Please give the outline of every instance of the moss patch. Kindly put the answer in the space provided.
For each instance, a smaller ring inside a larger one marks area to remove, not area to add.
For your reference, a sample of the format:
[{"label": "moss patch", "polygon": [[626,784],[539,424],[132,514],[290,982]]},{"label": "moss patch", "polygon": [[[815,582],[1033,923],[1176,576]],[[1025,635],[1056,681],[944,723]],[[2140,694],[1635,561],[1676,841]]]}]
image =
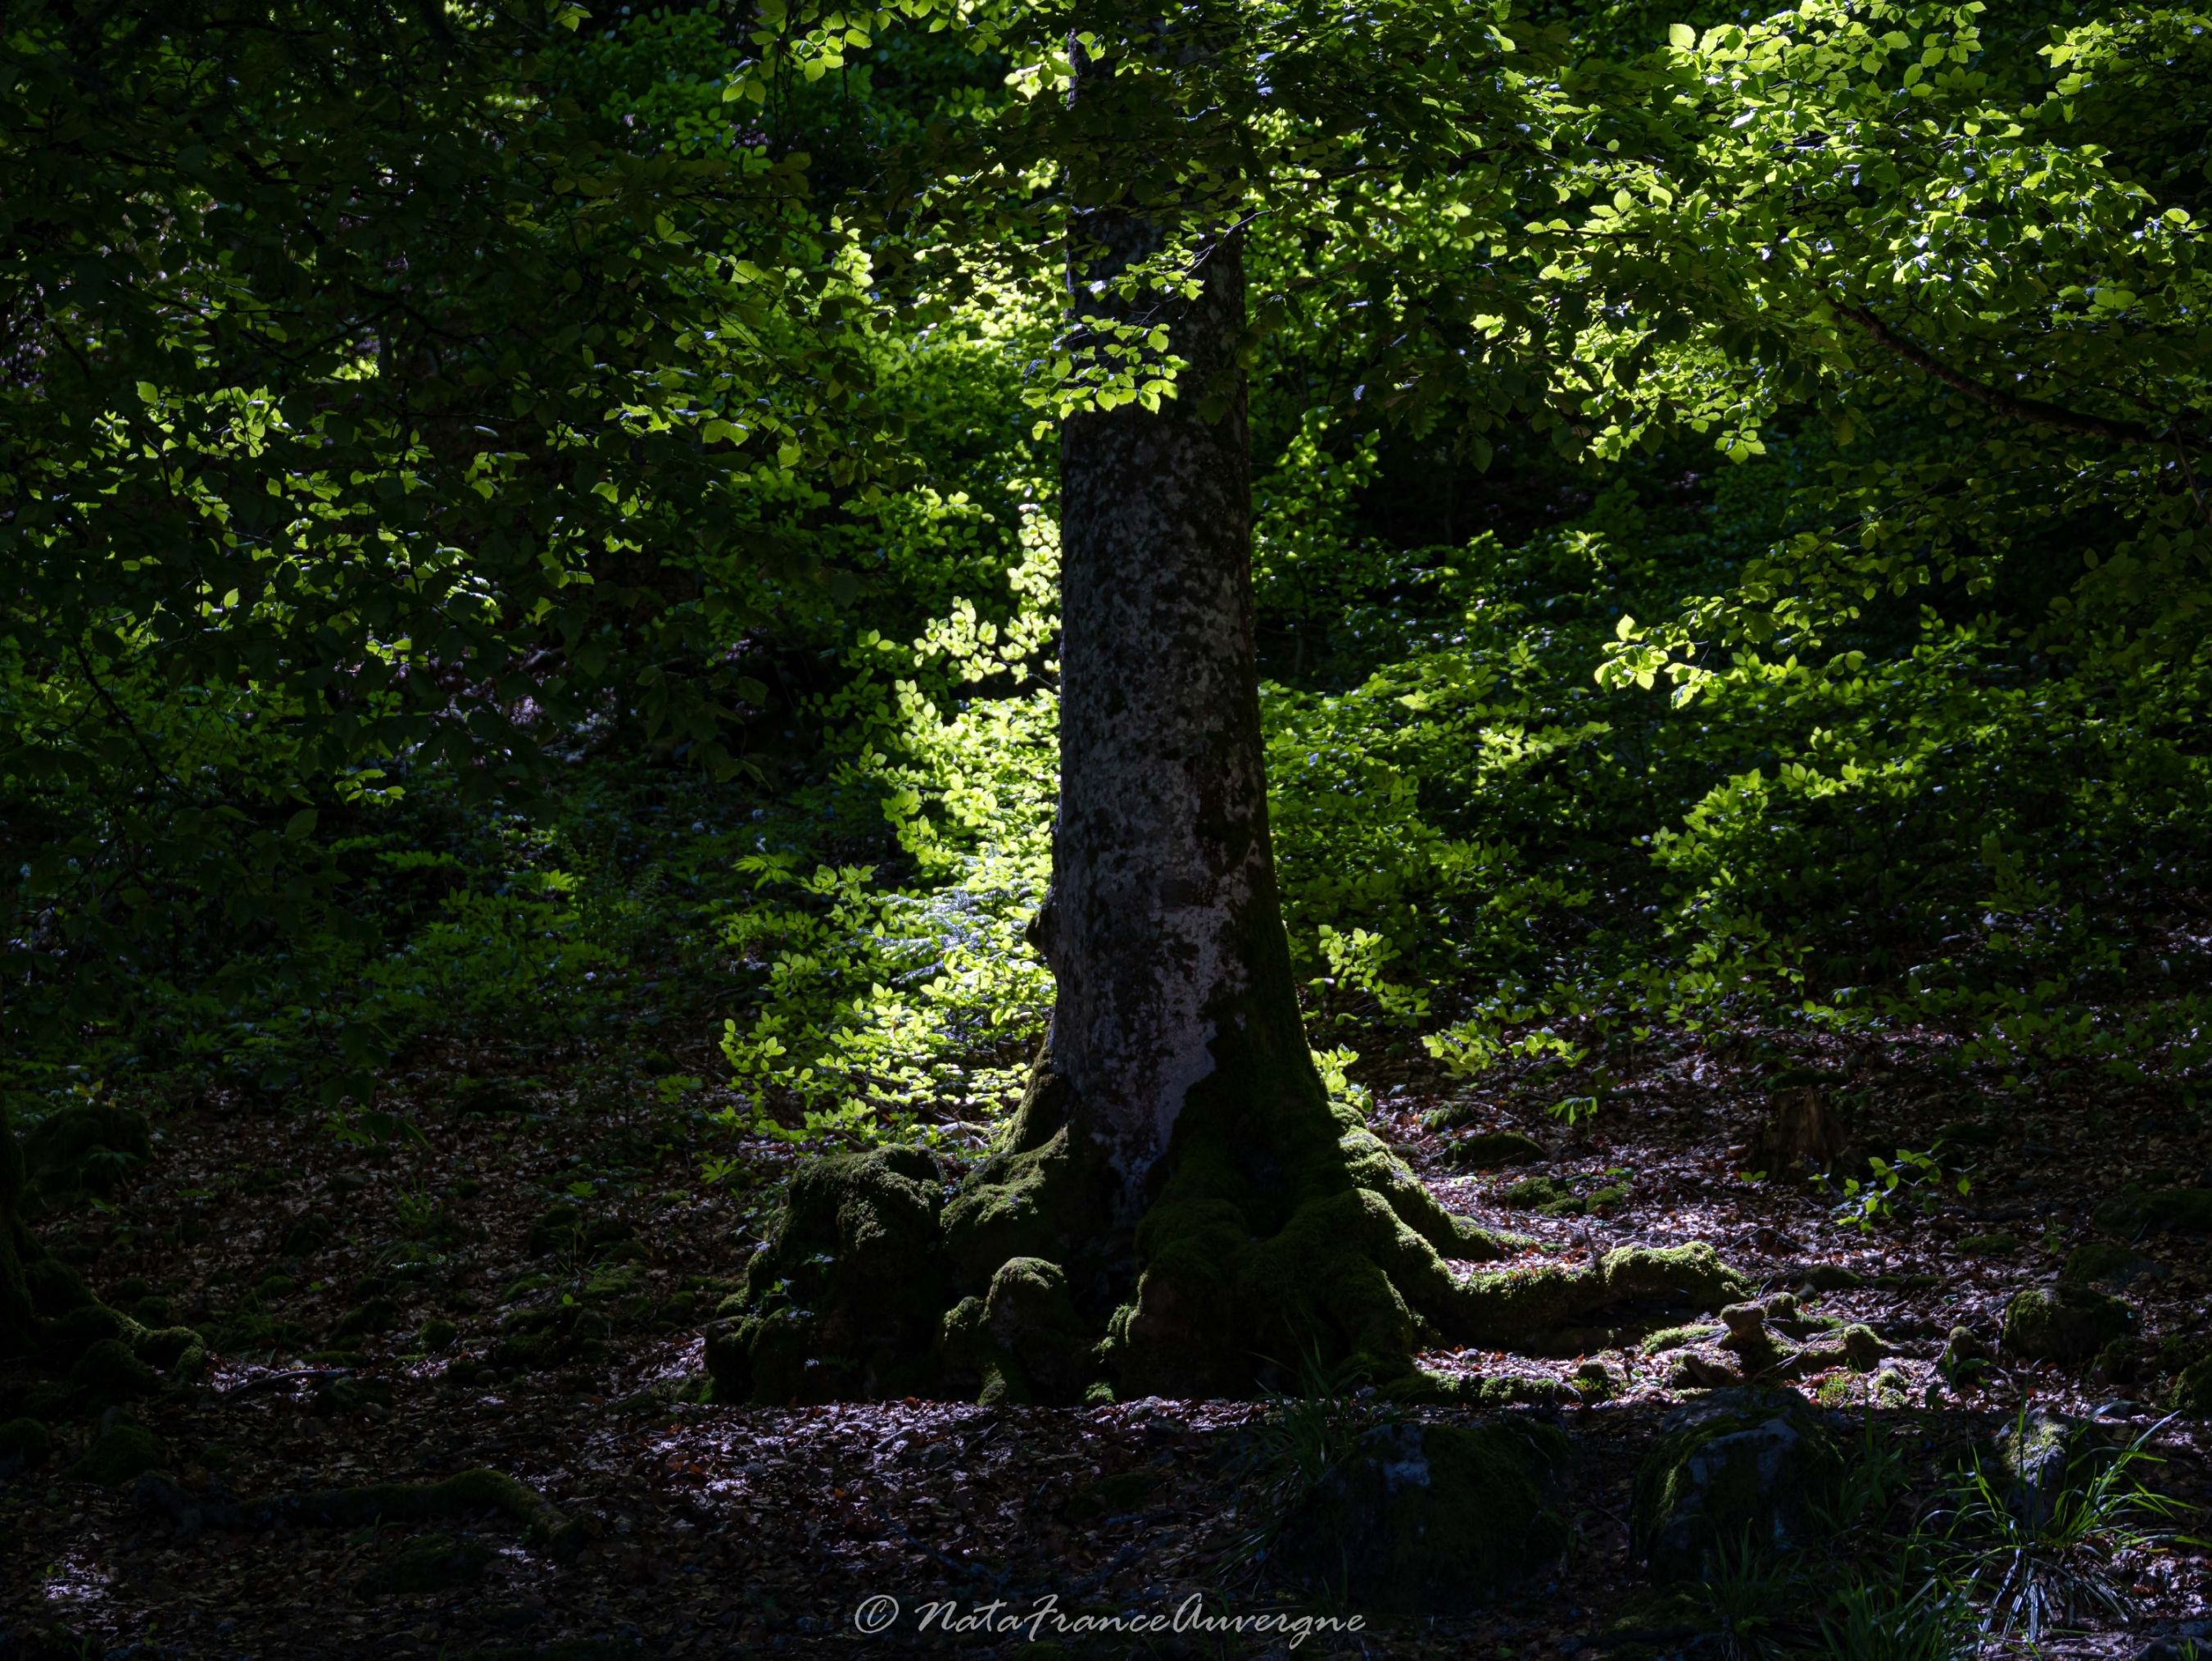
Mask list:
[{"label": "moss patch", "polygon": [[131,1480],[145,1471],[156,1469],[167,1463],[167,1454],[158,1439],[144,1427],[124,1420],[111,1426],[96,1437],[82,1457],[64,1472],[70,1480],[112,1487]]},{"label": "moss patch", "polygon": [[[949,1198],[943,1168],[924,1150],[895,1148],[827,1159],[799,1170],[771,1239],[749,1266],[746,1288],[706,1330],[706,1360],[718,1399],[776,1402],[940,1394],[1000,1400],[1074,1401],[1106,1384],[1119,1396],[1245,1396],[1308,1354],[1329,1366],[1358,1361],[1378,1384],[1407,1377],[1414,1353],[1431,1338],[1495,1345],[1540,1336],[1617,1302],[1663,1300],[1691,1309],[1717,1307],[1744,1290],[1706,1247],[1623,1250],[1578,1272],[1547,1269],[1462,1281],[1449,1262],[1496,1261],[1528,1244],[1449,1214],[1378,1137],[1331,1109],[1302,1050],[1272,1097],[1229,1064],[1192,1091],[1140,1220],[1117,1221],[1121,1181],[1068,1117],[1066,1090],[1042,1062],[1001,1145]],[[1575,1329],[1561,1340],[1568,1354],[1614,1342],[1609,1330]]]},{"label": "moss patch", "polygon": [[938,1229],[947,1183],[934,1156],[919,1148],[890,1148],[822,1159],[800,1168],[788,1185],[784,1209],[769,1242],[748,1265],[744,1313],[709,1328],[707,1361],[720,1399],[778,1402],[902,1396],[934,1390],[939,1320],[949,1281]]},{"label": "moss patch", "polygon": [[2212,1418],[2212,1354],[2206,1354],[2185,1367],[2177,1377],[2166,1399],[2170,1409],[2192,1418]]},{"label": "moss patch", "polygon": [[2169,1232],[2199,1234],[2212,1233],[2212,1188],[2148,1190],[2130,1188],[2099,1204],[2091,1218],[2097,1228],[2123,1239],[2133,1239],[2149,1234]]},{"label": "moss patch", "polygon": [[52,1451],[52,1438],[46,1425],[34,1418],[19,1417],[0,1424],[0,1477],[15,1470],[43,1463]]},{"label": "moss patch", "polygon": [[1572,1385],[1548,1376],[1511,1374],[1444,1374],[1419,1370],[1378,1387],[1376,1398],[1397,1406],[1446,1406],[1486,1410],[1522,1406],[1557,1408],[1581,1401],[1583,1394]]},{"label": "moss patch", "polygon": [[2163,1265],[2123,1245],[2094,1241],[2075,1249],[2067,1259],[2059,1278],[2069,1282],[2124,1286],[2140,1279],[2161,1279],[2167,1273]]},{"label": "moss patch", "polygon": [[2082,1285],[2063,1281],[2052,1286],[2024,1289],[2012,1299],[2005,1311],[2002,1342],[2007,1351],[2027,1359],[2069,1362],[2087,1360],[2116,1339],[2131,1335],[2138,1324],[2136,1312],[2121,1300]]}]

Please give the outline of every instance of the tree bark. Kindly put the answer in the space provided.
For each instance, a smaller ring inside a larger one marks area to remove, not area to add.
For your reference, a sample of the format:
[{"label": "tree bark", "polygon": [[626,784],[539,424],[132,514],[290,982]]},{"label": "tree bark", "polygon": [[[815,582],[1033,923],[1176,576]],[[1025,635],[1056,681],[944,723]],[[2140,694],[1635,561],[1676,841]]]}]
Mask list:
[{"label": "tree bark", "polygon": [[[1134,404],[1072,416],[1062,426],[1061,796],[1054,829],[1053,888],[1039,939],[1058,983],[1049,1065],[1066,1083],[1071,1125],[1097,1145],[1120,1181],[1119,1220],[1130,1226],[1145,1208],[1191,1092],[1210,1080],[1237,1091],[1249,1081],[1224,1076],[1238,1067],[1322,1102],[1302,1032],[1271,854],[1250,587],[1249,462],[1243,374],[1237,361],[1245,310],[1242,236],[1231,232],[1204,250],[1195,300],[1146,295],[1119,306],[1168,323],[1171,351],[1187,362],[1175,396],[1153,412]],[[1084,216],[1071,240],[1070,279],[1079,313],[1115,310],[1094,288],[1154,248],[1157,234],[1140,216],[1109,209]]]}]

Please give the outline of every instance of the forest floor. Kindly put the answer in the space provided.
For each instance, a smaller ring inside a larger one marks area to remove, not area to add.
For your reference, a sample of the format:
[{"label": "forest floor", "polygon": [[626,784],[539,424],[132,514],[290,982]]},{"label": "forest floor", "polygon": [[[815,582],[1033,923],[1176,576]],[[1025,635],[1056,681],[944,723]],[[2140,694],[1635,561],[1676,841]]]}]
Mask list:
[{"label": "forest floor", "polygon": [[[1238,1615],[1290,1608],[1252,1566],[1261,1481],[1250,1455],[1267,1404],[1152,1401],[1067,1409],[909,1402],[783,1409],[702,1403],[699,1326],[740,1275],[787,1150],[745,1143],[737,1180],[701,1189],[701,1161],[733,1150],[696,1095],[599,1068],[471,1086],[458,1056],[423,1063],[394,1140],[349,1145],[321,1118],[234,1099],[199,1103],[161,1121],[155,1159],[108,1203],[45,1219],[40,1231],[112,1301],[198,1325],[216,1352],[206,1384],[141,1407],[182,1494],[252,1497],[499,1469],[535,1487],[576,1527],[562,1550],[498,1519],[193,1533],[130,1482],[99,1488],[60,1475],[95,1427],[75,1426],[56,1458],[0,1484],[0,1655],[572,1657],[931,1651],[1049,1654],[1050,1625],[998,1632],[922,1630],[928,1605],[1025,1619],[1039,1609]],[[1924,1149],[1950,1125],[1946,1169],[1864,1231],[1836,1214],[1837,1196],[1745,1172],[1763,1092],[1753,1068],[1688,1040],[1620,1080],[1587,1123],[1561,1129],[1534,1080],[1468,1092],[1411,1067],[1372,1076],[1377,1123],[1455,1209],[1533,1236],[1560,1263],[1618,1244],[1705,1239],[1767,1287],[1798,1286],[1814,1264],[1851,1270],[1859,1285],[1820,1294],[1820,1311],[1870,1323],[1898,1349],[1887,1394],[1848,1372],[1800,1382],[1821,1404],[1861,1416],[1922,1475],[1893,1516],[1905,1529],[1943,1466],[2032,1402],[2148,1431],[2160,1413],[2075,1367],[1998,1366],[1963,1395],[1936,1383],[1935,1360],[1954,1325],[1996,1338],[2004,1301],[2089,1238],[2091,1207],[2124,1185],[2212,1183],[2212,1135],[2201,1116],[2065,1073],[2002,1093],[1945,1065],[1942,1041],[1920,1038],[1824,1058],[1849,1076],[1868,1150]],[[1519,1602],[1460,1621],[1366,1621],[1355,1635],[1117,1638],[1079,1653],[1563,1656],[1596,1651],[1640,1580],[1627,1555],[1628,1482],[1668,1404],[1668,1355],[1609,1354],[1626,1387],[1607,1401],[1553,1414],[1575,1441],[1574,1547],[1555,1582]],[[2204,1548],[2181,1543],[2136,1555],[2126,1614],[2045,1643],[2044,1653],[2126,1657],[2208,1616]],[[2166,1235],[2136,1247],[2155,1267],[2126,1289],[2149,1335],[2204,1332],[2209,1262],[2203,1239]],[[1429,1116],[1441,1105],[1463,1125],[1532,1134],[1549,1157],[1501,1172],[1459,1173]],[[2212,1499],[2205,1423],[2175,1420],[2157,1434],[2159,1487],[2193,1504]],[[1577,1361],[1455,1352],[1425,1358],[1447,1370],[1571,1376]],[[1570,1196],[1603,1194],[1594,1215],[1546,1214],[1504,1197],[1535,1173]],[[900,1608],[887,1630],[864,1640],[855,1615],[885,1596]]]}]

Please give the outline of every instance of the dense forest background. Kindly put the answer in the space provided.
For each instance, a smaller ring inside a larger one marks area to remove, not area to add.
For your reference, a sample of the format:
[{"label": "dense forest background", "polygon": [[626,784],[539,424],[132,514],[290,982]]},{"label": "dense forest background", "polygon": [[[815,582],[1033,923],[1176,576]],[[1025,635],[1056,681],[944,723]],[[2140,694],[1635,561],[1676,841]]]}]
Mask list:
[{"label": "dense forest background", "polygon": [[[399,274],[393,250],[493,186],[430,173],[431,204],[365,214],[331,289],[182,303],[202,277],[147,262],[224,255],[222,226],[166,222],[87,262],[98,227],[17,216],[5,683],[9,1078],[26,1116],[89,1092],[171,1100],[240,1089],[319,1102],[341,1124],[402,1104],[408,1058],[465,1053],[481,1075],[654,1061],[674,1098],[733,1089],[730,1131],[830,1138],[979,1134],[1038,1034],[1045,985],[1018,928],[1040,894],[1053,788],[1055,472],[1033,392],[1062,304],[1051,283],[978,269],[923,293],[905,250],[836,217],[886,144],[945,109],[1006,96],[1000,65],[911,33],[775,91],[753,130],[728,116],[716,55],[745,49],[742,23],[707,8],[553,33],[548,94],[615,179],[555,183],[619,195],[589,252],[643,272],[506,339],[544,269],[525,262],[457,294],[443,244]],[[1252,229],[1266,331],[1254,367],[1257,595],[1276,828],[1315,1034],[1368,1059],[1427,1053],[1466,1076],[1515,1059],[1596,1069],[1658,1031],[1755,1031],[1781,1047],[1819,1034],[1942,1028],[2013,1077],[2086,1063],[2193,1098],[2203,1068],[2203,521],[2184,411],[2171,446],[2106,459],[2120,487],[2066,466],[2069,436],[2018,424],[1906,366],[1881,379],[1765,374],[1610,435],[1496,417],[1479,392],[1422,386],[1398,424],[1365,421],[1389,366],[1346,359],[1340,306],[1419,308],[1364,263],[1421,228],[1346,222],[1333,249],[1278,243]],[[554,348],[653,303],[678,326],[718,307],[738,336],[599,367],[643,386],[641,429],[590,432],[539,509],[581,521],[535,575],[465,554],[537,463],[409,431],[543,397],[549,429],[605,388],[478,386],[398,329],[422,288],[463,354]],[[2115,87],[2070,101],[2118,179],[2191,210],[2204,138]],[[780,272],[659,221],[681,256],[621,245],[682,193],[722,232],[789,245]],[[116,149],[108,175],[49,182],[45,203],[127,216],[154,164]],[[2008,15],[1976,66],[2027,89],[2051,69],[2045,28]],[[625,177],[735,159],[765,183],[735,211],[702,185]],[[316,323],[384,356],[375,391],[348,413],[362,361],[280,349]],[[180,581],[150,545],[219,528],[198,582]],[[1582,48],[1646,44],[1646,18],[1582,18]],[[286,259],[274,200],[243,215],[246,253]],[[1374,285],[1370,299],[1308,303],[1328,259]],[[142,118],[188,176],[189,108]],[[682,452],[743,442],[701,492]],[[70,366],[71,333],[112,326],[106,362]],[[385,143],[374,106],[319,148]],[[719,1035],[713,1068],[662,1063]],[[74,286],[21,286],[76,258]],[[56,88],[19,77],[15,115]],[[379,566],[378,538],[420,565]]]},{"label": "dense forest background", "polygon": [[[1022,101],[1016,39],[767,3],[606,9],[275,8],[266,31],[205,3],[158,21],[94,6],[9,8],[0,106],[0,1086],[31,1161],[25,1224],[149,1329],[187,1323],[238,1379],[345,1376],[465,1353],[483,1384],[604,1360],[567,1315],[516,1323],[514,1308],[605,1306],[658,1358],[619,1393],[655,1414],[711,1409],[690,1344],[808,1153],[913,1142],[972,1162],[1017,1101],[1052,1005],[1052,977],[1024,935],[1047,885],[1056,782],[1057,447],[1066,300],[1036,178],[944,173]],[[1582,1160],[1541,1195],[1563,1240],[1644,1204],[1628,1135],[1666,1080],[1767,1101],[1814,1088],[1861,1114],[1854,1157],[1791,1185],[1739,1129],[1705,1131],[1705,1179],[1817,1251],[1951,1256],[2001,1141],[2062,1150],[2080,1194],[2191,1189],[2212,1064],[2212,625],[2198,216],[2212,188],[2212,37],[2194,14],[2061,4],[1805,9],[1833,53],[1828,115],[1952,76],[1942,135],[1867,137],[1836,197],[1728,195],[1734,254],[1640,253],[1668,301],[1634,301],[1634,260],[1540,246],[1469,254],[1419,179],[1249,222],[1253,563],[1274,840],[1309,1033],[1333,1092],[1449,1172],[1457,1136],[1516,1129]],[[1607,63],[1678,56],[1763,122],[1781,101],[1741,50],[1751,18],[1636,4],[1498,9],[1531,74],[1597,108]],[[1749,287],[1765,219],[1835,211],[1896,262],[1890,323],[1807,322]],[[467,1292],[470,1226],[529,1238],[533,1282]],[[1484,261],[1551,274],[1528,301],[1450,276]],[[1559,212],[1664,224],[1673,204],[1609,192]],[[199,1261],[257,1209],[282,1223],[236,1262]],[[623,1240],[693,1254],[644,1293]],[[2163,1404],[2187,1347],[2136,1363],[2136,1393]],[[2075,1240],[2009,1245],[2031,1278]],[[1614,113],[1563,125],[1600,158]],[[2153,1154],[2113,1153],[2123,1125],[2170,1138]],[[2203,1314],[2184,1264],[2169,1332]]]}]

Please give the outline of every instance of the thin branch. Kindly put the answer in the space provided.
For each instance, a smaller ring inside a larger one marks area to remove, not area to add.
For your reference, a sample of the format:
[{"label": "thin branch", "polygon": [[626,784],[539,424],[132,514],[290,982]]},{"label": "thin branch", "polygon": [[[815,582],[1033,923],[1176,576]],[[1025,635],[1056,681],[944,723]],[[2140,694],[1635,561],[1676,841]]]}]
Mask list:
[{"label": "thin branch", "polygon": [[2043,400],[2021,397],[1976,380],[1945,364],[1915,343],[1894,332],[1870,313],[1856,307],[1838,305],[1836,309],[1888,350],[1924,373],[1987,408],[2002,418],[2121,442],[2160,443],[2178,430],[2178,426],[2163,431],[2141,423],[2076,411]]}]

